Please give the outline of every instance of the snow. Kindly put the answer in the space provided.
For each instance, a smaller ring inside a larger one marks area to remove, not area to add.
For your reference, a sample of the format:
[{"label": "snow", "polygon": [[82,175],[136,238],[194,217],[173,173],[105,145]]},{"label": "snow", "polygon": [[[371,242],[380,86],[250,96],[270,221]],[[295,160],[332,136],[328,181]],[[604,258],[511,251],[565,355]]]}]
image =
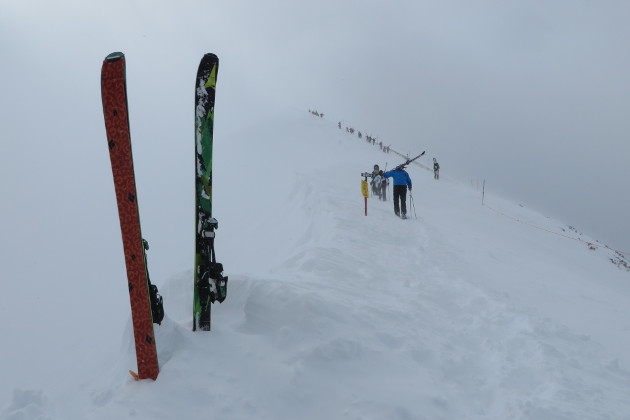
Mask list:
[{"label": "snow", "polygon": [[[13,294],[53,303],[38,305],[51,310],[44,331],[37,333],[47,346],[32,346],[31,329],[2,327],[0,418],[8,420],[39,419],[337,419],[630,419],[630,272],[610,261],[620,255],[536,211],[485,192],[485,204],[511,217],[504,216],[481,204],[481,191],[448,176],[448,162],[441,162],[441,180],[435,181],[431,172],[414,164],[409,167],[417,216],[404,221],[394,216],[392,203],[369,198],[367,218],[364,214],[359,175],[375,165],[392,167],[401,160],[337,128],[337,120],[313,117],[305,110],[290,109],[250,127],[225,127],[218,112],[214,172],[215,216],[219,221],[216,242],[217,257],[229,276],[227,301],[213,306],[212,332],[192,332],[192,269],[163,273],[150,269],[169,254],[149,254],[149,269],[164,298],[166,317],[155,329],[161,371],[157,381],[134,381],[126,371],[137,368],[124,275],[107,281],[116,290],[99,302],[97,315],[76,318],[74,300],[90,293],[80,273],[55,268],[56,285],[45,288],[45,297],[29,283],[13,284]],[[22,307],[4,306],[4,323],[19,323]],[[140,215],[151,212],[139,182]],[[123,267],[122,253],[110,252],[102,258]],[[546,232],[530,225],[594,243],[597,247]],[[432,155],[429,150],[419,163],[429,166]],[[192,249],[190,244],[172,243],[172,248]],[[55,361],[42,369],[37,360]],[[34,371],[22,364],[28,359]]]}]

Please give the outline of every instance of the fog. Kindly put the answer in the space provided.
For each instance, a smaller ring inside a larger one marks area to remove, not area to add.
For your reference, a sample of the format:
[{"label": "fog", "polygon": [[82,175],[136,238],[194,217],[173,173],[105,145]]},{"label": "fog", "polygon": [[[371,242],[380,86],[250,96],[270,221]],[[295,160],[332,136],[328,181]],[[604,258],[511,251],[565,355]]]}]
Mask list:
[{"label": "fog", "polygon": [[[0,7],[0,66],[2,139],[0,146],[1,229],[7,264],[41,234],[65,235],[77,220],[98,220],[115,215],[100,96],[100,63],[109,52],[122,51],[126,54],[131,126],[138,182],[150,194],[189,182],[185,168],[192,153],[192,83],[199,59],[206,52],[215,52],[221,61],[217,98],[218,130],[237,132],[237,127],[253,127],[281,109],[317,109],[329,118],[372,135],[404,153],[416,154],[425,149],[427,162],[435,156],[441,164],[441,176],[475,183],[485,181],[488,189],[572,225],[615,248],[630,251],[630,200],[627,193],[629,144],[625,139],[630,124],[626,114],[630,106],[629,2],[544,1],[451,1],[383,3],[374,1],[264,2],[157,1],[59,2],[1,0]],[[165,200],[157,212],[185,212],[183,205]],[[174,141],[188,142],[182,153],[173,150]],[[254,107],[252,98],[264,98],[267,108]],[[49,255],[65,255],[63,247],[51,247]],[[234,109],[247,110],[248,119],[237,118]],[[418,191],[418,199],[432,200]]]}]

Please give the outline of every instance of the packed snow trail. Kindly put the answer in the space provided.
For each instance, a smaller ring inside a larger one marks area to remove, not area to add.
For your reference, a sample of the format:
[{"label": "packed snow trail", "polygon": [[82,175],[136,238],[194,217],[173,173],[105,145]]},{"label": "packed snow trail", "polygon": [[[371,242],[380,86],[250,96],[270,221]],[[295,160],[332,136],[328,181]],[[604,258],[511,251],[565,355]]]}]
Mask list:
[{"label": "packed snow trail", "polygon": [[[59,367],[60,383],[40,389],[18,390],[2,412],[3,418],[94,419],[128,418],[153,419],[215,417],[225,419],[339,419],[614,419],[630,417],[630,367],[628,324],[630,313],[630,275],[609,262],[607,252],[526,229],[481,207],[478,192],[451,181],[445,172],[438,182],[425,169],[409,167],[418,219],[396,219],[391,201],[369,200],[368,217],[364,216],[359,174],[375,165],[392,167],[400,161],[338,130],[331,121],[288,110],[280,119],[216,134],[243,141],[216,145],[215,212],[220,221],[217,246],[231,280],[226,302],[213,306],[213,332],[191,332],[192,271],[153,276],[163,295],[167,317],[155,330],[161,370],[158,381],[135,382],[125,373],[136,364],[130,323],[119,326],[123,343],[100,351],[79,372]],[[554,230],[562,225],[527,209],[491,196],[493,205]],[[66,324],[55,330],[60,339],[80,334]],[[124,311],[128,301],[112,302]],[[222,171],[238,174],[221,180]]]}]

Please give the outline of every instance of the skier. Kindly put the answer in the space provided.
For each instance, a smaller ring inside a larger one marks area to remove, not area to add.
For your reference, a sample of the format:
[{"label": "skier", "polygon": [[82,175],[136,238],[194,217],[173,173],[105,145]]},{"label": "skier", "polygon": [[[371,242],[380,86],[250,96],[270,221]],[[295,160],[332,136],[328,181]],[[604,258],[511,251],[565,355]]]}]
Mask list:
[{"label": "skier", "polygon": [[388,182],[384,175],[384,172],[381,170],[379,173],[381,177],[381,199],[384,201],[386,201],[386,193]]},{"label": "skier", "polygon": [[397,167],[392,170],[384,173],[384,177],[388,178],[392,177],[394,182],[393,193],[394,208],[395,214],[403,219],[406,219],[406,199],[407,187],[411,192],[412,188],[412,183],[408,173],[401,167]]},{"label": "skier", "polygon": [[[376,178],[379,174],[379,166],[375,163],[374,168],[374,169],[370,176],[371,176],[372,180],[371,179],[372,194],[373,196],[378,195],[380,198],[380,184],[376,184]],[[379,178],[379,183],[380,181],[380,176]]]},{"label": "skier", "polygon": [[377,193],[372,195],[377,195],[381,200],[382,198],[382,181],[383,177],[382,176],[383,172],[381,169],[372,180],[373,187],[373,191]]},{"label": "skier", "polygon": [[438,180],[439,178],[439,172],[440,166],[436,159],[437,158],[433,158],[434,175],[434,179]]}]

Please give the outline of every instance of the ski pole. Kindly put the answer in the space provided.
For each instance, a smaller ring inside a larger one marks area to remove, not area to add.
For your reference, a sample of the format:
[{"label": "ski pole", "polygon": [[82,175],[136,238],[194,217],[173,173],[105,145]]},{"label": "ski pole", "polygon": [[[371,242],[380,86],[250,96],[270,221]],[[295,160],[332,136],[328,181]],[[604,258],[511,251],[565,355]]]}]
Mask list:
[{"label": "ski pole", "polygon": [[411,191],[411,189],[409,192],[412,206],[414,211],[414,215],[417,220],[418,218],[416,212],[415,206],[413,198]]}]

